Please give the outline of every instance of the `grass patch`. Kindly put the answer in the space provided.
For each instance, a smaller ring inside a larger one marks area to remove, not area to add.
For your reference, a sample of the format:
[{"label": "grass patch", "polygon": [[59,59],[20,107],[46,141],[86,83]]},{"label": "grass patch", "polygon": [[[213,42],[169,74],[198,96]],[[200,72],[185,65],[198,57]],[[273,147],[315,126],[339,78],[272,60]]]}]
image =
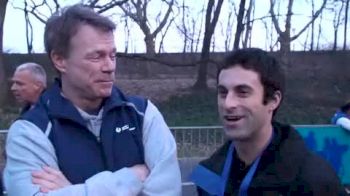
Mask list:
[{"label": "grass patch", "polygon": [[[218,116],[217,107],[216,90],[209,90],[207,91],[191,91],[184,95],[173,96],[168,100],[157,104],[165,119],[169,126],[198,126],[221,125]],[[330,124],[330,119],[333,115],[335,111],[334,106],[332,106],[328,103],[321,103],[315,104],[313,100],[309,100],[305,98],[301,98],[297,99],[289,99],[284,102],[278,112],[276,118],[279,121],[283,123],[296,124]]]},{"label": "grass patch", "polygon": [[188,94],[173,96],[166,101],[157,104],[165,119],[169,126],[196,126],[215,125],[219,125],[218,116],[216,102],[216,94],[215,90],[211,90],[205,91],[192,91]]},{"label": "grass patch", "polygon": [[0,109],[0,130],[8,129],[13,121],[19,116],[19,108],[15,107],[9,108],[11,107],[5,107],[4,109]]}]

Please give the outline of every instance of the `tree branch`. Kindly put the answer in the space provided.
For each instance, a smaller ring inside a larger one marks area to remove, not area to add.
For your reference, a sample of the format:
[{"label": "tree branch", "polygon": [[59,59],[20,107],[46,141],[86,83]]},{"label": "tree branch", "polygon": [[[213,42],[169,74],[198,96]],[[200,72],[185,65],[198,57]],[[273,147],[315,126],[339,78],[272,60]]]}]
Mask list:
[{"label": "tree branch", "polygon": [[292,37],[291,36],[291,41],[292,41],[298,38],[309,26],[309,25],[313,23],[320,14],[325,6],[327,1],[328,0],[323,0],[323,3],[319,10],[316,11],[314,15],[313,15],[311,20],[299,31],[299,33]]},{"label": "tree branch", "polygon": [[270,0],[270,12],[272,20],[273,23],[276,30],[278,34],[282,34],[283,33],[279,26],[279,24],[276,18],[276,16],[274,12],[274,10],[275,0]]}]

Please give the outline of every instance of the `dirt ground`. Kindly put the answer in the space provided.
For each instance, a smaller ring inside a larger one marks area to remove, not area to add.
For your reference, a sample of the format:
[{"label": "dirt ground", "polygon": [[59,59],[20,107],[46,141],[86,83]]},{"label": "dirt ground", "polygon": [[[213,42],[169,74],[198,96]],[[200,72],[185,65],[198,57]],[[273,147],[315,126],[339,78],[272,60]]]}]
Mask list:
[{"label": "dirt ground", "polygon": [[[116,85],[121,89],[122,89],[125,94],[132,95],[137,95],[146,97],[156,103],[162,102],[168,100],[171,96],[187,94],[191,92],[191,88],[196,80],[194,79],[184,78],[176,79],[172,78],[170,79],[150,79],[144,80],[136,79],[116,79]],[[210,88],[215,88],[215,80],[211,79],[207,82]]]}]

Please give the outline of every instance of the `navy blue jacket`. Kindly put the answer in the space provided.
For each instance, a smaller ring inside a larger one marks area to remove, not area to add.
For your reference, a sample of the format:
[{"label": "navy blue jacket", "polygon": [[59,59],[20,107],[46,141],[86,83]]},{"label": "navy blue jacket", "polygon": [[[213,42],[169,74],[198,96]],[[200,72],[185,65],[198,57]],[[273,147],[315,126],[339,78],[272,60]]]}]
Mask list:
[{"label": "navy blue jacket", "polygon": [[[262,155],[259,164],[251,182],[248,188],[248,195],[328,195],[345,195],[345,190],[335,172],[327,162],[308,150],[302,138],[295,129],[290,126],[277,123],[274,123],[274,138]],[[225,195],[236,195],[233,193],[229,193],[228,187],[230,179],[226,181],[223,178],[223,171],[227,156],[229,152],[230,141],[228,141],[209,158],[200,162],[192,175],[192,179],[197,186],[198,196],[216,195],[220,195],[220,188],[224,187]]]},{"label": "navy blue jacket", "polygon": [[31,110],[25,113],[21,118],[32,122],[47,134],[55,149],[60,170],[72,184],[82,183],[87,179],[95,174],[104,171],[116,171],[124,167],[130,167],[136,164],[144,164],[144,152],[142,140],[142,129],[144,113],[147,106],[147,100],[142,98],[125,96],[114,86],[110,97],[105,99],[103,103],[103,114],[99,140],[88,129],[83,119],[78,111],[69,100],[66,99],[61,95],[60,84],[57,80],[54,85],[43,93],[35,107]]}]

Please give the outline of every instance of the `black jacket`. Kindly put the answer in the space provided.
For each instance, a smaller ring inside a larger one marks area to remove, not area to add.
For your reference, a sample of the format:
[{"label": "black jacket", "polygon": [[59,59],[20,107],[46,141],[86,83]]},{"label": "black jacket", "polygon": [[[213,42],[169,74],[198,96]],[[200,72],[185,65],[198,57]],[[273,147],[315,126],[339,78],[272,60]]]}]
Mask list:
[{"label": "black jacket", "polygon": [[[335,172],[327,162],[309,150],[307,148],[302,138],[295,129],[290,126],[277,123],[273,123],[274,131],[274,137],[267,149],[262,154],[259,164],[248,189],[248,195],[328,195],[345,195],[345,190]],[[209,158],[200,162],[200,165],[219,176],[221,176],[230,142],[227,142]],[[210,195],[204,189],[197,187],[199,195]]]}]

